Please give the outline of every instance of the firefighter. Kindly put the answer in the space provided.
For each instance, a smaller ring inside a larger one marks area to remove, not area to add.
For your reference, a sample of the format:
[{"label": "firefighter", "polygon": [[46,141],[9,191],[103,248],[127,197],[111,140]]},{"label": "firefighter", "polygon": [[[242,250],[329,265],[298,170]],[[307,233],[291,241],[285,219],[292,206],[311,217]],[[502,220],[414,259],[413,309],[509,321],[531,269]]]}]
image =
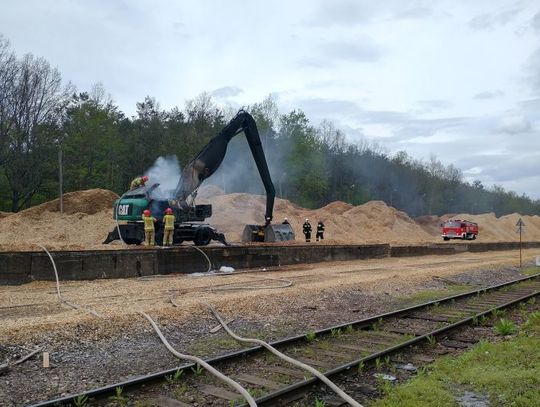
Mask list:
[{"label": "firefighter", "polygon": [[287,218],[285,217],[282,223],[284,225],[288,225],[290,224]]},{"label": "firefighter", "polygon": [[130,185],[130,189],[132,190],[145,185],[149,178],[145,174],[144,176],[133,179]]},{"label": "firefighter", "polygon": [[304,223],[303,226],[303,232],[305,236],[306,242],[310,242],[311,237],[311,233],[312,229],[311,224],[310,224],[308,219],[306,218]]},{"label": "firefighter", "polygon": [[150,246],[155,246],[155,229],[154,224],[156,220],[151,214],[150,210],[146,209],[143,213],[142,218],[144,222],[145,240],[145,245]]},{"label": "firefighter", "polygon": [[319,239],[323,240],[324,239],[324,235],[323,237],[325,227],[323,222],[321,221],[319,221],[317,227],[316,237],[316,241],[319,241]]},{"label": "firefighter", "polygon": [[169,246],[173,244],[174,230],[175,218],[172,208],[167,208],[164,215],[163,220],[164,224],[164,228],[163,245],[165,246]]},{"label": "firefighter", "polygon": [[265,237],[265,233],[263,228],[261,227],[259,227],[257,233],[257,241],[264,242]]}]

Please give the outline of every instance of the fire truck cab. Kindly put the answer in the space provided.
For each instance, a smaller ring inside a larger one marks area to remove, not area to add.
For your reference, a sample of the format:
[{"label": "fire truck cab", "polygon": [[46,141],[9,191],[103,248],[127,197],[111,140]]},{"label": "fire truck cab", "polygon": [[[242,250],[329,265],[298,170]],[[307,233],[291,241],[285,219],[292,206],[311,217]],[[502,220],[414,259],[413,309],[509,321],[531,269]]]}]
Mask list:
[{"label": "fire truck cab", "polygon": [[453,239],[473,240],[477,237],[479,230],[477,223],[465,220],[454,219],[452,220],[448,220],[441,224],[443,240],[447,241]]}]

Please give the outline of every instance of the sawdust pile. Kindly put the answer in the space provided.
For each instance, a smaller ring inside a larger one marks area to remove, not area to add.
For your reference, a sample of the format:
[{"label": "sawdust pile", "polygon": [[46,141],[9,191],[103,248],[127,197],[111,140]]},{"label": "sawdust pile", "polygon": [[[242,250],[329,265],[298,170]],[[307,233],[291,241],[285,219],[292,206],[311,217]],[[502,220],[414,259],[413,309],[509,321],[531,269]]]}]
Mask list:
[{"label": "sawdust pile", "polygon": [[533,216],[514,213],[497,218],[494,213],[490,213],[478,214],[474,215],[468,214],[447,214],[440,217],[434,216],[426,216],[414,219],[426,232],[436,236],[440,235],[440,224],[449,219],[458,219],[467,220],[478,223],[479,227],[479,232],[478,241],[487,242],[514,241],[519,241],[519,236],[516,225],[521,217],[525,225],[522,237],[523,241],[536,241],[540,240],[540,217],[536,215]]},{"label": "sawdust pile", "polygon": [[[326,227],[324,244],[342,244],[346,243],[365,244],[375,243],[412,244],[441,243],[440,222],[449,219],[466,219],[477,222],[481,228],[477,242],[518,241],[515,224],[521,217],[526,226],[523,240],[540,241],[540,217],[511,214],[498,218],[492,213],[475,215],[465,214],[452,214],[441,216],[428,216],[412,219],[405,213],[388,206],[383,201],[373,201],[357,206],[337,201],[315,210],[309,210],[283,199],[276,199],[274,209],[274,223],[280,223],[286,216],[296,233],[297,240],[287,244],[303,244],[302,225],[305,219],[309,219],[314,231],[319,220],[323,221]],[[120,242],[107,245],[100,244],[115,226],[112,214],[112,204],[119,196],[102,188],[64,194],[64,214],[59,213],[59,201],[54,200],[15,214],[0,213],[0,251],[40,250],[34,243],[43,244],[52,249],[63,250],[81,250],[114,249],[127,247]],[[262,224],[264,220],[266,197],[242,193],[226,194],[218,187],[209,184],[199,190],[197,204],[209,203],[213,205],[213,216],[206,221],[227,236],[230,242],[240,242],[245,224]]]},{"label": "sawdust pile", "polygon": [[64,213],[59,213],[59,200],[57,199],[2,218],[0,218],[0,251],[23,250],[40,250],[34,243],[44,244],[51,249],[78,250],[87,249],[119,248],[117,246],[109,246],[100,244],[116,224],[112,218],[112,208],[114,201],[118,196],[111,191],[100,189],[80,191],[65,194],[63,198]]},{"label": "sawdust pile", "polygon": [[[297,236],[297,244],[303,241],[302,228],[305,219],[309,219],[314,232],[319,219],[325,224],[325,243],[424,243],[433,241],[433,236],[427,233],[403,212],[387,206],[383,201],[372,201],[360,206],[355,206],[339,201],[333,202],[326,206],[315,210],[309,210],[298,206],[286,200],[276,199],[274,210],[274,222],[279,223],[286,217],[291,224]],[[210,222],[225,233],[230,241],[239,241],[245,224],[264,224],[264,218],[266,198],[262,196],[236,193],[216,196],[207,201],[213,203],[213,215]]]}]

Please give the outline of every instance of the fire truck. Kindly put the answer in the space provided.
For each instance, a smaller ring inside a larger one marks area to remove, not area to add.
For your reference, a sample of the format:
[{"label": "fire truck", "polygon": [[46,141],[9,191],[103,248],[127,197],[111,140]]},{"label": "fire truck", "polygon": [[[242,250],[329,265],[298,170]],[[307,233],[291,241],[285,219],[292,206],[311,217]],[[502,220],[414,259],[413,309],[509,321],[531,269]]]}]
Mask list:
[{"label": "fire truck", "polygon": [[473,240],[477,237],[479,230],[477,223],[465,220],[453,219],[452,220],[448,220],[441,224],[443,240],[447,241],[453,239]]}]

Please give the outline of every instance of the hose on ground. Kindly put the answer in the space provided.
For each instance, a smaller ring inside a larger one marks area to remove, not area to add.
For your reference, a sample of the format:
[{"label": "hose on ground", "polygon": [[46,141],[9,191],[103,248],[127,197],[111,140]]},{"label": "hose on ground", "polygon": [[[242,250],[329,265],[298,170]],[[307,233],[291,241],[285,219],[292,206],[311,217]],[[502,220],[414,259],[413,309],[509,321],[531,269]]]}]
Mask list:
[{"label": "hose on ground", "polygon": [[90,313],[97,317],[102,318],[103,316],[99,314],[95,311],[91,309],[80,306],[69,301],[64,298],[61,293],[58,274],[55,262],[51,254],[46,247],[38,243],[34,243],[45,251],[49,258],[53,266],[56,282],[57,296],[60,302],[65,304],[71,307],[76,309],[85,311]]},{"label": "hose on ground", "polygon": [[170,352],[178,358],[188,360],[197,363],[206,369],[211,373],[226,383],[234,388],[243,396],[250,406],[255,407],[257,406],[253,398],[245,388],[230,378],[221,373],[202,359],[195,356],[183,354],[180,353],[173,348],[164,336],[157,325],[151,317],[144,312],[140,312],[151,324],[163,343]]},{"label": "hose on ground", "polygon": [[207,272],[209,273],[211,271],[212,267],[212,266],[211,262],[209,258],[204,251],[203,251],[199,248],[196,246],[194,245],[190,247],[192,247],[201,252],[206,259],[208,263],[208,268]]},{"label": "hose on ground", "polygon": [[262,346],[278,357],[309,372],[320,380],[333,390],[337,395],[350,405],[354,407],[362,407],[362,405],[356,401],[337,386],[324,375],[314,368],[290,357],[282,353],[267,343],[261,340],[252,338],[244,338],[237,335],[230,329],[217,312],[210,304],[206,304],[218,322],[219,322],[229,335],[239,342],[256,344]]}]

